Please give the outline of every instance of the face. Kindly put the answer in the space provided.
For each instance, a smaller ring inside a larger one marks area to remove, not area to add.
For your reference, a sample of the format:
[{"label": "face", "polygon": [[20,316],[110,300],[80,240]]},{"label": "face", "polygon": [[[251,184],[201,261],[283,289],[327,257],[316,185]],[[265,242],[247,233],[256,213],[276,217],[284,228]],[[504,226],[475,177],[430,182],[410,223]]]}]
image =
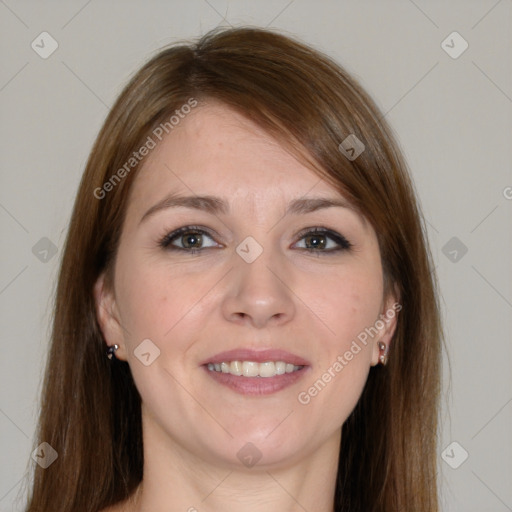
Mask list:
[{"label": "face", "polygon": [[95,287],[100,323],[107,343],[120,345],[115,357],[127,361],[143,401],[142,409],[145,438],[158,435],[162,446],[185,452],[201,459],[238,467],[246,454],[261,456],[259,465],[282,465],[305,457],[327,443],[340,440],[341,427],[357,403],[372,365],[378,362],[377,340],[390,342],[395,322],[388,313],[395,299],[384,300],[382,266],[375,231],[350,206],[338,192],[254,124],[224,105],[212,103],[197,107],[152,151],[134,181],[117,254],[113,290],[106,289],[102,276]]}]

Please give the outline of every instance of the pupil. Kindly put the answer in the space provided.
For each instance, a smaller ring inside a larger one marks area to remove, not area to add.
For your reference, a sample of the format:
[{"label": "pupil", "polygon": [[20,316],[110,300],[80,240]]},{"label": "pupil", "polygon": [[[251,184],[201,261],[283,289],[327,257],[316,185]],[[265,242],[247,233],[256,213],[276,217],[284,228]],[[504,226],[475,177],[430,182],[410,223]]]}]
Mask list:
[{"label": "pupil", "polygon": [[316,235],[311,235],[313,236],[309,236],[308,239],[313,246],[314,248],[319,247],[325,247],[325,239]]},{"label": "pupil", "polygon": [[186,247],[193,247],[197,244],[201,242],[201,235],[199,234],[190,234],[184,237],[185,242],[184,245]]}]

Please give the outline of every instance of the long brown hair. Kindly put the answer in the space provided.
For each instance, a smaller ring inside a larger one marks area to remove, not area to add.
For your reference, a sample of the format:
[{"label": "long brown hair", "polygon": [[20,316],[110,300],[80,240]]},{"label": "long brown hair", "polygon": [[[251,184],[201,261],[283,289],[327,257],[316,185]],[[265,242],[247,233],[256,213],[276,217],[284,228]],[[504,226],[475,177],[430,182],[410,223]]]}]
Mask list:
[{"label": "long brown hair", "polygon": [[[367,218],[377,232],[387,291],[396,290],[402,306],[387,365],[372,367],[359,402],[343,426],[335,500],[335,511],[365,512],[392,511],[437,512],[438,506],[436,459],[442,335],[436,285],[423,217],[404,161],[390,128],[372,99],[345,70],[324,55],[291,38],[255,27],[211,31],[196,43],[175,45],[160,51],[134,75],[111,110],[94,144],[77,194],[63,256],[56,295],[52,338],[43,390],[37,443],[48,442],[58,453],[58,458],[47,470],[35,465],[34,482],[26,512],[98,511],[130,496],[142,479],[143,457],[140,399],[127,363],[118,360],[113,365],[105,356],[106,347],[96,318],[93,285],[103,271],[111,278],[131,185],[140,163],[128,169],[125,164],[156,128],[191,99],[221,101],[253,120],[311,165],[317,173],[344,194]],[[338,147],[350,135],[355,135],[366,147],[356,159],[348,159]],[[107,195],[99,192],[110,179]]]}]

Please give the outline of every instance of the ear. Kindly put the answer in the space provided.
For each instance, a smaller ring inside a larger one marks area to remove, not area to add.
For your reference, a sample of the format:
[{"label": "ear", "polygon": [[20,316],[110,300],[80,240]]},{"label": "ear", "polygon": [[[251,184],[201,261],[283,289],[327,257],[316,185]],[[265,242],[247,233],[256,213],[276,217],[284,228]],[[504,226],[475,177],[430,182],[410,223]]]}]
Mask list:
[{"label": "ear", "polygon": [[117,344],[119,347],[115,354],[116,358],[126,361],[126,344],[123,329],[120,320],[113,291],[106,286],[105,275],[104,272],[97,280],[94,286],[94,294],[96,310],[96,315],[105,341],[108,346]]},{"label": "ear", "polygon": [[399,312],[402,308],[401,304],[398,300],[399,295],[395,289],[395,293],[390,293],[387,298],[383,301],[379,318],[375,324],[379,331],[378,335],[374,336],[374,341],[371,366],[379,365],[379,357],[382,353],[379,348],[378,343],[382,342],[386,344],[386,354],[388,354],[396,328]]}]

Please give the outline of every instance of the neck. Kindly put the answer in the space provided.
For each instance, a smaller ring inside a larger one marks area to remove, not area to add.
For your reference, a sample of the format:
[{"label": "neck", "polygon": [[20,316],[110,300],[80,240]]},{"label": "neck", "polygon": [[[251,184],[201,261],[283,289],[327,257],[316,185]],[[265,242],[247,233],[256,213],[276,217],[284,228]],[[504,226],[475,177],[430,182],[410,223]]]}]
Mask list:
[{"label": "neck", "polygon": [[220,510],[243,510],[247,512],[273,511],[288,512],[311,510],[318,512],[333,512],[341,431],[337,431],[332,437],[300,459],[284,463],[246,468],[235,462],[206,461],[171,440],[162,431],[159,436],[154,430],[150,435],[144,435],[144,478],[128,508],[130,512],[179,510],[186,512],[212,512]]}]

